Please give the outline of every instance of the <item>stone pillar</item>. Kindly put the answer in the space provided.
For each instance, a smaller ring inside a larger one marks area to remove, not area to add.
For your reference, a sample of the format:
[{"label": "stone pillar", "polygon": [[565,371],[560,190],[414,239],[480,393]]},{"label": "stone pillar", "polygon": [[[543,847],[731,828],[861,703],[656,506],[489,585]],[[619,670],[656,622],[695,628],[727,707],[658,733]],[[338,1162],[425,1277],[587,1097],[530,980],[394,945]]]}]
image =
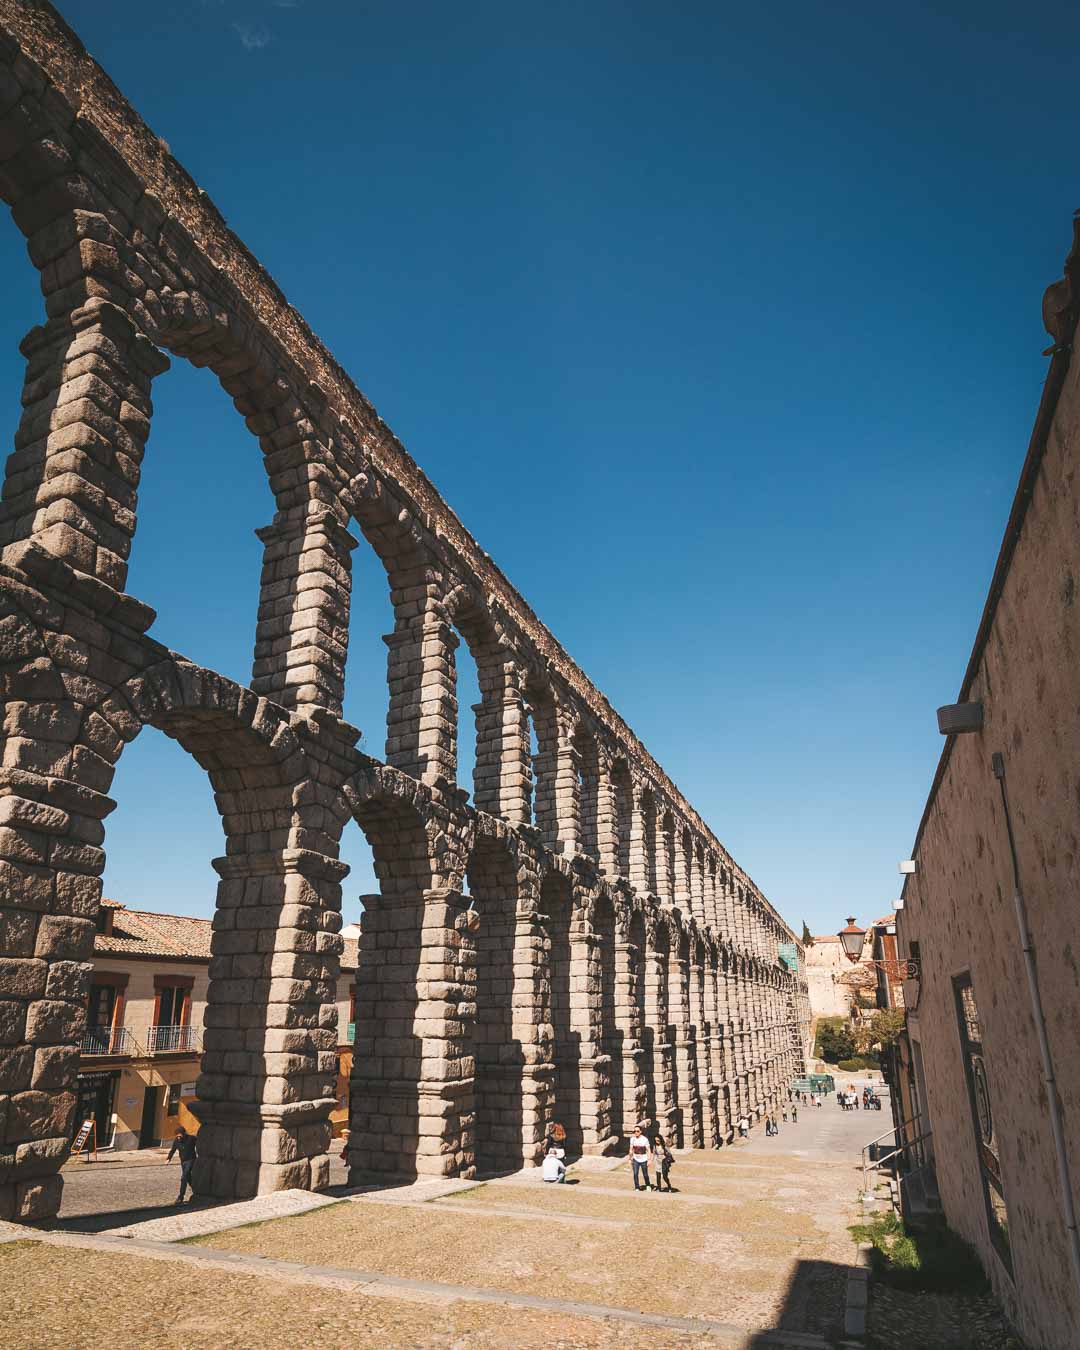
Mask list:
[{"label": "stone pillar", "polygon": [[350,1178],[355,1184],[367,1176],[473,1176],[475,1159],[472,1132],[474,1112],[473,1043],[476,985],[475,919],[466,897],[451,889],[430,889],[415,895],[366,897],[358,980],[357,1035],[352,1074],[350,1114]]},{"label": "stone pillar", "polygon": [[571,929],[570,1007],[573,1038],[577,1042],[579,1070],[580,1116],[582,1151],[587,1154],[605,1153],[613,1149],[620,1135],[621,1123],[613,1120],[611,1093],[611,1059],[603,1042],[603,961],[605,936],[583,920],[588,908],[580,895],[576,895],[574,909],[575,919]]},{"label": "stone pillar", "polygon": [[383,637],[389,648],[388,677],[390,697],[387,718],[387,763],[428,784],[442,779],[453,785],[456,781],[457,710],[455,652],[460,641],[450,625],[428,610],[411,617],[399,617],[395,632]]},{"label": "stone pillar", "polygon": [[320,1189],[329,1178],[330,1112],[335,1104],[337,1026],[335,991],[340,969],[340,882],[349,869],[344,863],[304,850],[287,850],[284,855],[235,855],[213,861],[220,877],[211,950],[202,1067],[194,1109],[201,1122],[199,1155],[194,1180],[198,1193],[232,1199],[292,1187]]},{"label": "stone pillar", "polygon": [[556,1070],[553,1055],[553,1044],[548,1033],[550,1018],[548,994],[550,947],[535,895],[519,901],[514,950],[513,1036],[522,1046],[523,1058],[521,1082],[523,1161],[526,1166],[537,1166],[542,1160],[543,1144],[554,1118]]},{"label": "stone pillar", "polygon": [[3,489],[0,546],[29,539],[73,567],[121,591],[125,585],[131,540],[135,530],[137,494],[143,452],[150,428],[152,379],[168,368],[169,362],[137,329],[122,309],[97,297],[71,312],[30,331],[20,347],[28,362],[22,399],[23,410]]},{"label": "stone pillar", "polygon": [[314,501],[278,513],[272,524],[256,532],[264,547],[252,688],[283,706],[302,710],[319,706],[341,716],[348,642],[351,580],[351,553],[357,543],[323,503]]},{"label": "stone pillar", "polygon": [[502,817],[515,826],[528,825],[532,820],[532,780],[528,715],[519,673],[508,656],[497,658],[493,652],[491,659],[477,664],[483,700],[476,707],[477,748],[474,778],[474,800],[477,808]]},{"label": "stone pillar", "polygon": [[574,741],[572,716],[561,708],[557,708],[558,735],[555,780],[555,806],[557,825],[556,850],[569,858],[580,852],[582,838],[581,829],[580,753]]},{"label": "stone pillar", "polygon": [[655,862],[650,850],[654,842],[655,828],[650,829],[651,795],[644,793],[635,786],[632,793],[629,862],[629,880],[637,893],[643,896],[655,890]]},{"label": "stone pillar", "polygon": [[706,903],[706,881],[704,853],[700,850],[694,850],[691,856],[690,905],[693,916],[701,928],[704,928],[711,922]]},{"label": "stone pillar", "polygon": [[656,870],[656,889],[661,902],[669,906],[675,903],[675,837],[674,820],[671,811],[659,806],[657,818],[656,837],[659,843],[659,860]]},{"label": "stone pillar", "polygon": [[599,867],[610,883],[619,876],[619,864],[618,815],[615,788],[611,773],[611,763],[604,751],[600,749],[597,756],[596,833]]},{"label": "stone pillar", "polygon": [[[4,795],[0,799],[0,1173],[0,1220],[29,1221],[46,1220],[58,1212],[63,1184],[59,1169],[67,1159],[74,1128],[75,1090],[92,965],[95,920],[101,895],[103,819],[116,804],[101,792],[23,767],[0,771]],[[80,710],[71,703],[9,702],[4,723],[8,749],[18,747],[26,766],[31,750],[65,759],[79,731]],[[3,622],[9,643],[19,635],[11,610]]]},{"label": "stone pillar", "polygon": [[616,915],[616,991],[615,1018],[617,1031],[621,1040],[623,1117],[620,1125],[625,1136],[631,1135],[635,1126],[646,1124],[649,1116],[647,1086],[645,1074],[642,1010],[644,1003],[644,950],[630,939],[631,931],[618,909]]},{"label": "stone pillar", "polygon": [[713,1071],[714,1033],[716,1016],[715,995],[715,984],[712,979],[707,954],[697,947],[691,971],[691,988],[693,995],[693,1016],[697,1026],[696,1042],[698,1083],[702,1106],[702,1146],[716,1148],[720,1141],[718,1110],[718,1088]]},{"label": "stone pillar", "polygon": [[657,1123],[665,1134],[672,1129],[678,1110],[675,1092],[673,1050],[669,1036],[668,989],[668,934],[654,918],[647,930],[646,945],[645,984],[646,1022],[653,1101]]},{"label": "stone pillar", "polygon": [[686,946],[680,944],[673,953],[672,976],[669,987],[670,1017],[675,1054],[675,1064],[680,1146],[702,1147],[701,1101],[697,1070],[696,1030],[691,1021],[690,992],[690,968],[689,953]]}]

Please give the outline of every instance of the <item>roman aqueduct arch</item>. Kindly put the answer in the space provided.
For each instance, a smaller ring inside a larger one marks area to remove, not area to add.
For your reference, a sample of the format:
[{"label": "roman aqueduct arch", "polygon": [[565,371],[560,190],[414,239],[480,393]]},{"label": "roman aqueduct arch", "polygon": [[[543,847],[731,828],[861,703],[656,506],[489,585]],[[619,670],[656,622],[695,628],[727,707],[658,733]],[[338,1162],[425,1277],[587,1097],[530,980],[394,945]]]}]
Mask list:
[{"label": "roman aqueduct arch", "polygon": [[[277,287],[47,4],[0,0],[0,189],[40,274],[45,316],[21,343],[26,365],[23,405],[0,503],[0,671],[4,709],[0,807],[0,1218],[37,1219],[57,1213],[68,1149],[114,768],[124,748],[147,724],[170,734],[207,772],[224,824],[198,1112],[203,1122],[199,1190],[224,1197],[326,1182],[337,1033],[332,993],[341,951],[341,831],[355,820],[373,847],[381,894],[365,898],[351,1110],[354,1175],[460,1175],[533,1163],[555,1118],[582,1151],[614,1150],[636,1122],[656,1121],[685,1146],[721,1147],[738,1113],[764,1111],[802,1064],[806,985],[777,956],[794,935],[653,759],[479,547]],[[154,612],[124,591],[142,458],[152,425],[152,383],[173,358],[211,368],[259,444],[277,509],[266,528],[252,681],[244,688],[149,638]],[[388,724],[385,763],[357,751],[358,732],[341,719],[353,551],[371,546],[385,567],[395,622],[388,643]],[[466,641],[480,673],[474,804],[455,786],[458,724],[454,651]]]}]

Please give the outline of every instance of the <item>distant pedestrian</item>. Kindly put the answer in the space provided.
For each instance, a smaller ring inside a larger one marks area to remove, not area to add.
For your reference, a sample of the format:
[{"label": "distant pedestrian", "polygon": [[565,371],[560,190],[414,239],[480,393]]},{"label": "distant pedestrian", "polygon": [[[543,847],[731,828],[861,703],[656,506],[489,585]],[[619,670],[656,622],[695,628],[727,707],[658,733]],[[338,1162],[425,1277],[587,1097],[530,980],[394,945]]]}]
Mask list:
[{"label": "distant pedestrian", "polygon": [[853,1094],[853,1101],[855,1109],[858,1110],[860,1109],[859,1099],[857,1095]]},{"label": "distant pedestrian", "polygon": [[350,1131],[346,1129],[342,1131],[341,1140],[340,1159],[344,1162],[348,1162],[348,1155],[350,1135]]},{"label": "distant pedestrian", "polygon": [[784,1123],[788,1123],[788,1110],[785,1106],[782,1112],[782,1118]]},{"label": "distant pedestrian", "polygon": [[[648,1168],[650,1149],[649,1141],[642,1132],[640,1126],[635,1126],[630,1142],[630,1156],[634,1186],[635,1191],[651,1189]],[[644,1185],[639,1185],[639,1178],[643,1181]]]},{"label": "distant pedestrian", "polygon": [[844,1095],[842,1091],[837,1091],[836,1096],[837,1104],[843,1108],[845,1104],[844,1099]]},{"label": "distant pedestrian", "polygon": [[542,1177],[544,1182],[559,1183],[565,1183],[566,1169],[558,1151],[554,1147],[549,1150],[542,1163]]},{"label": "distant pedestrian", "polygon": [[749,1131],[749,1121],[745,1114],[738,1119],[738,1130],[741,1138],[747,1138]]},{"label": "distant pedestrian", "polygon": [[797,1107],[793,1106],[792,1113],[792,1123],[797,1123],[798,1118]]},{"label": "distant pedestrian", "polygon": [[655,1191],[662,1191],[666,1185],[668,1192],[672,1191],[669,1175],[674,1159],[662,1135],[657,1135],[653,1150],[653,1159],[655,1171]]},{"label": "distant pedestrian", "polygon": [[[174,1154],[178,1154],[180,1162],[180,1186],[176,1204],[184,1204],[185,1194],[190,1184],[191,1175],[197,1152],[197,1138],[189,1134],[184,1127],[178,1127],[175,1133],[174,1141],[169,1151],[166,1162],[170,1162]],[[195,1195],[192,1187],[191,1198],[194,1201]]]}]

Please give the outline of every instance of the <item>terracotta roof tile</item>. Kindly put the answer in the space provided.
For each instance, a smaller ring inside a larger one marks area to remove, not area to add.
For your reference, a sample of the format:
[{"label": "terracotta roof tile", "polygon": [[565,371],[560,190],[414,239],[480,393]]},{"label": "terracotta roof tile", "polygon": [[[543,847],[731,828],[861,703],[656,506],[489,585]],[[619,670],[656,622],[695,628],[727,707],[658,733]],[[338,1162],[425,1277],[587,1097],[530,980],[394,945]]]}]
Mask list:
[{"label": "terracotta roof tile", "polygon": [[209,961],[212,923],[205,919],[130,910],[111,901],[103,900],[103,904],[114,911],[112,934],[96,934],[94,947],[97,954],[154,956],[164,958]]}]

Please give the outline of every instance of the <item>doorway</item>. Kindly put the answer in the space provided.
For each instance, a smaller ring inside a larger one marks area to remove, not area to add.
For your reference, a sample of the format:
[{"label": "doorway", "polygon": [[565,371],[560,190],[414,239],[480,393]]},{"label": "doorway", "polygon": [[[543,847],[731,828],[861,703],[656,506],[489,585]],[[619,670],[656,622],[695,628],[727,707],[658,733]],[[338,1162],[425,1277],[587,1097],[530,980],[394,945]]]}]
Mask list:
[{"label": "doorway", "polygon": [[119,1079],[119,1073],[107,1071],[89,1074],[80,1074],[77,1079],[76,1098],[76,1109],[74,1130],[78,1130],[84,1121],[93,1118],[95,1122],[96,1132],[94,1139],[97,1148],[107,1148],[112,1144],[113,1124],[113,1111],[116,1087]]},{"label": "doorway", "polygon": [[141,1149],[156,1147],[160,1142],[160,1138],[157,1132],[157,1117],[161,1089],[157,1086],[147,1086],[144,1091],[144,1096],[138,1146]]}]

